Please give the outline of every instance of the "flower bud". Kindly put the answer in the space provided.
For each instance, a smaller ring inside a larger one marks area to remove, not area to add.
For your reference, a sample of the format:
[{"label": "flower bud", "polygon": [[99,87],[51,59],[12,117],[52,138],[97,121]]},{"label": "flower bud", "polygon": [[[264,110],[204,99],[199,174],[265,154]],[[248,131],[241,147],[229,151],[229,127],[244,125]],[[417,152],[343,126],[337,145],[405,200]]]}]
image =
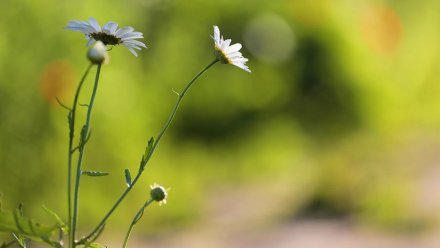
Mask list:
[{"label": "flower bud", "polygon": [[149,187],[151,188],[150,193],[151,199],[153,199],[155,201],[159,202],[159,205],[166,204],[166,200],[168,195],[167,190],[163,187],[155,183]]},{"label": "flower bud", "polygon": [[109,59],[108,53],[105,45],[100,41],[96,41],[88,51],[87,54],[88,59],[93,63],[96,64],[108,63]]}]

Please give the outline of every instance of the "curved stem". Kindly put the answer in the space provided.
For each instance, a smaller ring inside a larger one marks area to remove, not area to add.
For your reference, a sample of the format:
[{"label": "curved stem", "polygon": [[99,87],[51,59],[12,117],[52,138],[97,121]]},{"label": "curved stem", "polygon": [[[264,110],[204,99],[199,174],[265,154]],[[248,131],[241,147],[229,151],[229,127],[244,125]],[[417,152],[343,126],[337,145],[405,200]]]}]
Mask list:
[{"label": "curved stem", "polygon": [[134,226],[140,219],[141,218],[146,207],[154,201],[153,199],[148,199],[150,200],[147,200],[140,210],[139,210],[133,219],[131,223],[124,239],[123,248],[126,248],[128,241],[129,238],[132,230]]},{"label": "curved stem", "polygon": [[[182,92],[178,94],[178,98],[172,111],[167,121],[163,127],[152,147],[151,151],[147,156],[141,163],[142,165],[146,165],[151,157],[157,146],[162,137],[170,125],[175,116],[181,102],[183,98],[195,81],[197,79],[207,70],[212,66],[220,60],[216,59],[213,61],[192,78],[185,87]],[[91,237],[100,229],[102,225],[104,225],[107,220],[116,209],[122,201],[131,190],[138,180],[142,174],[143,170],[139,170],[138,174],[136,176],[133,180],[131,185],[125,190],[112,207],[109,211],[101,221],[90,234],[81,239],[78,245],[85,241]]]},{"label": "curved stem", "polygon": [[98,86],[100,72],[101,68],[101,64],[98,64],[93,91],[91,96],[86,118],[86,121],[81,132],[81,139],[79,147],[79,155],[77,165],[76,176],[74,196],[73,213],[71,226],[70,233],[70,246],[71,248],[75,247],[75,236],[77,219],[78,205],[78,201],[81,172],[81,167],[84,154],[85,146],[85,142],[89,134],[89,130],[92,110]]},{"label": "curved stem", "polygon": [[84,82],[93,64],[90,63],[82,77],[76,90],[74,99],[71,111],[69,113],[69,135],[68,154],[67,187],[68,218],[69,222],[69,227],[72,222],[72,192],[71,188],[72,176],[72,169],[73,141],[75,128],[76,109],[80,92]]},{"label": "curved stem", "polygon": [[155,142],[150,153],[151,154],[153,153],[159,142],[162,137],[170,125],[175,116],[176,113],[179,107],[180,103],[187,92],[198,77],[199,77],[207,70],[212,66],[220,60],[216,59],[212,62],[197,74],[186,86],[178,96],[177,102],[176,103],[173,109],[171,114],[168,119],[161,132],[159,133],[158,137]]}]

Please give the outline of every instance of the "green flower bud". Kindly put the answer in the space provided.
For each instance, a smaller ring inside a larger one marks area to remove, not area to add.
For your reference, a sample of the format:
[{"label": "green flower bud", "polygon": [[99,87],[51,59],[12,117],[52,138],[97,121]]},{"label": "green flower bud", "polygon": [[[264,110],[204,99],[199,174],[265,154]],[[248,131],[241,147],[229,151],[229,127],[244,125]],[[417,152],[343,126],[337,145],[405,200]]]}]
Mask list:
[{"label": "green flower bud", "polygon": [[159,205],[166,204],[166,202],[168,194],[168,190],[158,184],[155,183],[149,187],[151,188],[150,192],[150,195],[152,200],[159,202]]},{"label": "green flower bud", "polygon": [[99,41],[96,41],[88,51],[87,54],[88,59],[93,63],[96,64],[108,63],[109,59],[107,49],[103,42]]}]

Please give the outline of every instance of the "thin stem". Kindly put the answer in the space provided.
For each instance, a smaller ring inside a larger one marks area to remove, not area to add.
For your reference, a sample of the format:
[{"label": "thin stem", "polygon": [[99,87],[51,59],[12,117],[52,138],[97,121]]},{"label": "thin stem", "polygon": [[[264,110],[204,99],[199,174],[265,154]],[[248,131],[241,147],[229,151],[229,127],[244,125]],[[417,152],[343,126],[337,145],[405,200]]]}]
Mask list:
[{"label": "thin stem", "polygon": [[[142,162],[142,166],[143,165],[147,164],[159,142],[166,131],[170,125],[175,116],[179,106],[183,98],[192,85],[195,81],[197,79],[206,71],[212,66],[220,60],[216,59],[213,61],[192,78],[185,87],[182,92],[178,94],[178,98],[172,111],[167,121],[163,127],[156,140],[152,147],[151,152],[147,156]],[[134,186],[142,174],[143,170],[139,170],[138,174],[136,176],[133,180],[132,183],[121,195],[109,211],[91,233],[80,240],[79,244],[85,241],[94,235],[107,220]]]},{"label": "thin stem", "polygon": [[[85,143],[80,143],[79,150],[79,155],[77,165],[76,176],[74,196],[73,214],[70,232],[70,246],[71,248],[75,247],[75,236],[77,219],[79,190],[81,174],[81,167],[84,154],[85,147]],[[80,142],[84,142],[89,134],[89,130],[92,111],[95,98],[98,86],[100,72],[101,68],[101,64],[98,64],[95,80],[94,86],[87,112],[86,121],[82,131],[81,132],[82,137]]]},{"label": "thin stem", "polygon": [[130,225],[125,237],[124,242],[122,247],[125,248],[126,248],[128,241],[129,238],[132,230],[134,226],[140,219],[141,218],[146,207],[154,201],[153,199],[148,199],[142,207],[137,213],[134,217]]},{"label": "thin stem", "polygon": [[174,107],[167,121],[162,130],[159,134],[152,148],[152,150],[150,154],[152,154],[157,146],[162,137],[170,125],[174,118],[179,107],[180,103],[187,92],[198,77],[199,77],[207,70],[212,66],[220,60],[216,59],[213,61],[196,75],[186,86],[178,96],[178,98]]},{"label": "thin stem", "polygon": [[72,167],[73,143],[75,128],[76,109],[80,92],[83,84],[93,64],[90,63],[82,77],[76,90],[72,108],[69,113],[69,133],[68,156],[68,160],[67,191],[68,213],[69,227],[72,222],[72,191],[71,187],[72,177]]}]

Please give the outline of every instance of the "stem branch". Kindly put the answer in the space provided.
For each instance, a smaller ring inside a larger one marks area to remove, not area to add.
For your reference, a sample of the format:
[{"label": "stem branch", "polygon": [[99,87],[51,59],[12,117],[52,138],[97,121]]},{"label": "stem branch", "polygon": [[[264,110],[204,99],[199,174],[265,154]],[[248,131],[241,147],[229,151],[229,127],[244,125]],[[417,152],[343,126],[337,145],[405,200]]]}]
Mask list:
[{"label": "stem branch", "polygon": [[126,248],[128,241],[129,238],[132,230],[134,226],[140,219],[141,218],[146,207],[154,201],[153,199],[148,199],[142,207],[137,213],[134,217],[130,225],[125,237],[123,245],[123,248]]},{"label": "stem branch", "polygon": [[68,213],[69,227],[72,222],[72,191],[71,187],[72,177],[72,167],[73,143],[75,128],[76,109],[80,92],[84,82],[93,64],[90,63],[82,77],[76,90],[72,108],[69,113],[68,119],[69,123],[69,136],[68,153],[67,186],[67,197]]},{"label": "stem branch", "polygon": [[[151,151],[149,153],[146,158],[141,161],[141,167],[144,167],[148,162],[151,157],[164,134],[167,130],[174,118],[181,102],[187,92],[196,80],[206,71],[212,66],[220,60],[215,59],[191,79],[182,91],[178,96],[177,100],[167,121],[163,127],[152,147]],[[143,170],[139,170],[136,176],[133,180],[131,185],[124,191],[109,211],[90,234],[82,238],[77,244],[81,244],[91,237],[100,229],[102,225],[104,225],[107,220],[134,186],[142,174]]]},{"label": "stem branch", "polygon": [[76,176],[74,196],[73,213],[71,226],[70,231],[70,247],[72,248],[76,246],[75,241],[75,236],[77,221],[78,206],[79,186],[80,186],[81,168],[85,147],[85,143],[82,143],[87,139],[89,132],[90,122],[91,118],[92,110],[96,94],[98,86],[100,72],[101,68],[101,64],[98,64],[97,72],[96,73],[94,86],[87,112],[86,121],[81,132],[81,136],[79,150],[79,155],[77,163]]}]

